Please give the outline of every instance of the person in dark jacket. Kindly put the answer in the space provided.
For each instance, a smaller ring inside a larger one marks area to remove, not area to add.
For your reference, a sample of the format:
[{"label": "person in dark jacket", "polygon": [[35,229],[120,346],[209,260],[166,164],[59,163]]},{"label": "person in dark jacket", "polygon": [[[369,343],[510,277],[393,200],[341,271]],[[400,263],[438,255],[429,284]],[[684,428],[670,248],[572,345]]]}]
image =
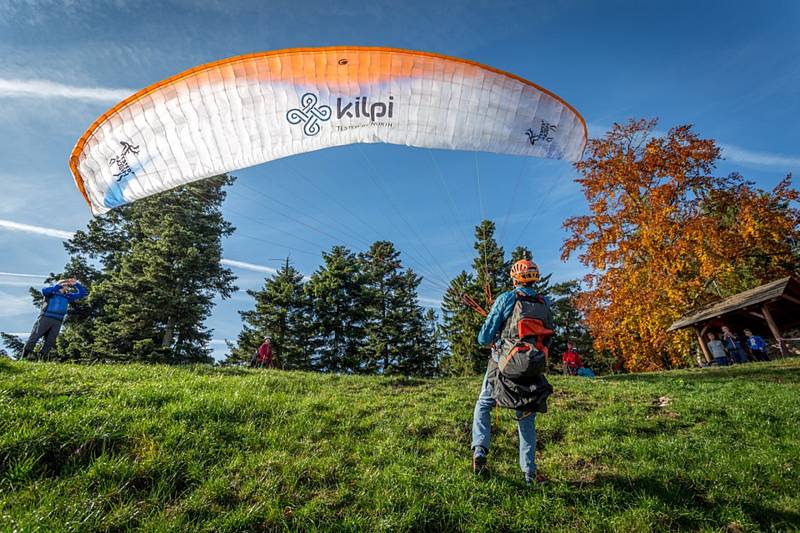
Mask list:
[{"label": "person in dark jacket", "polygon": [[[532,286],[539,278],[538,266],[530,260],[519,260],[511,268],[511,277],[515,288],[498,296],[478,335],[478,343],[484,346],[494,345],[498,340],[506,322],[512,315],[517,299],[517,292],[533,297],[538,295]],[[492,354],[474,411],[472,434],[473,471],[477,474],[482,474],[486,471],[491,435],[491,410],[497,405],[493,395],[494,381],[491,376],[496,373],[499,351],[493,347]],[[526,484],[542,483],[544,479],[536,474],[535,453],[536,443],[535,412],[524,412],[517,410],[519,441],[519,463],[524,474]]]},{"label": "person in dark jacket", "polygon": [[748,358],[746,353],[738,336],[730,330],[728,326],[723,326],[722,329],[723,336],[722,341],[725,348],[730,357],[732,358],[734,363],[739,364],[748,362]]},{"label": "person in dark jacket", "polygon": [[68,311],[68,305],[85,297],[88,293],[87,289],[74,278],[66,280],[60,280],[56,284],[42,288],[41,292],[44,298],[41,312],[23,349],[22,358],[28,358],[41,338],[45,339],[39,354],[39,359],[45,359],[54,345],[62,324]]}]

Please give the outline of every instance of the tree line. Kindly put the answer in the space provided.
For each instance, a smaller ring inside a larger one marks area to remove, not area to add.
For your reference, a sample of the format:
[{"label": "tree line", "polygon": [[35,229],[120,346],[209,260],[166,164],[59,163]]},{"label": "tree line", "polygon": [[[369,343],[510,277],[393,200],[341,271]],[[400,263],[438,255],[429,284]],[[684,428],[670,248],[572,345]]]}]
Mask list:
[{"label": "tree line", "polygon": [[[463,271],[452,281],[443,299],[443,317],[419,304],[418,289],[423,278],[403,264],[400,251],[389,241],[376,241],[365,251],[357,253],[338,245],[323,253],[320,267],[306,278],[287,259],[274,275],[267,276],[261,289],[248,291],[253,307],[240,313],[243,327],[222,364],[241,364],[248,361],[265,336],[270,336],[280,368],[348,373],[395,374],[426,376],[482,373],[488,353],[475,342],[483,318],[460,302],[465,292],[485,303],[487,282],[493,295],[510,288],[508,274],[511,262],[531,255],[529,248],[519,247],[507,258],[494,239],[495,224],[487,220],[475,227],[475,255],[471,272]],[[204,325],[216,297],[229,298],[237,289],[234,274],[222,264],[222,240],[236,231],[220,212],[233,176],[218,176],[127,205],[95,218],[63,245],[70,256],[62,272],[52,274],[48,281],[69,277],[80,278],[90,290],[90,296],[73,305],[51,358],[62,361],[89,362],[214,363],[209,345],[213,333]],[[548,275],[538,284],[542,294],[555,296],[556,315],[569,333],[580,321],[565,284],[550,287]],[[19,339],[3,333],[3,340],[10,352],[18,354],[23,346]],[[43,304],[39,290],[30,288],[34,305]],[[582,344],[590,351],[590,340]]]},{"label": "tree line", "polygon": [[422,278],[411,269],[403,266],[399,252],[390,241],[377,241],[364,253],[355,253],[342,246],[335,246],[323,253],[321,266],[306,279],[287,260],[274,276],[266,278],[262,289],[246,291],[254,300],[254,308],[240,312],[244,326],[236,342],[229,345],[230,354],[226,360],[227,364],[247,362],[266,336],[270,337],[278,366],[285,369],[316,370],[326,372],[419,375],[433,375],[437,373],[444,348],[436,315],[432,309],[424,309],[418,302],[418,288]]},{"label": "tree line", "polygon": [[[718,299],[800,271],[800,195],[787,176],[771,190],[762,190],[738,174],[713,175],[722,152],[714,140],[701,138],[688,126],[679,126],[660,136],[654,133],[655,121],[639,120],[613,126],[605,136],[590,141],[585,157],[574,165],[589,208],[586,214],[566,219],[562,259],[576,255],[591,273],[583,279],[550,284],[550,275],[543,276],[536,288],[552,302],[557,328],[552,366],[568,341],[575,344],[586,362],[597,371],[658,369],[689,364],[694,341],[688,333],[667,334],[668,326],[683,314]],[[409,375],[471,375],[483,372],[489,352],[475,341],[484,318],[462,303],[464,294],[488,308],[491,298],[510,288],[508,271],[512,262],[531,255],[531,249],[519,245],[508,256],[494,238],[495,224],[486,219],[476,226],[473,264],[452,279],[442,299],[441,316],[419,305],[418,290],[422,278],[402,264],[400,253],[390,241],[376,241],[366,251],[355,252],[338,245],[323,253],[320,267],[306,278],[287,261],[258,291],[247,291],[253,299],[252,309],[241,312],[243,327],[225,363],[234,364],[247,360],[266,334],[271,336],[279,362],[284,368],[351,373],[397,373]],[[222,241],[235,231],[220,209],[235,178],[225,175],[193,183],[113,210],[93,220],[64,244],[70,258],[63,269],[48,281],[75,276],[88,286],[91,294],[71,309],[55,349],[59,360],[95,362],[136,361],[170,363],[213,363],[209,343],[213,334],[204,324],[217,297],[228,298],[237,290],[234,275],[222,262]],[[20,340],[5,334],[1,335],[9,353],[19,352]],[[31,289],[34,304],[41,305],[41,293]]]}]

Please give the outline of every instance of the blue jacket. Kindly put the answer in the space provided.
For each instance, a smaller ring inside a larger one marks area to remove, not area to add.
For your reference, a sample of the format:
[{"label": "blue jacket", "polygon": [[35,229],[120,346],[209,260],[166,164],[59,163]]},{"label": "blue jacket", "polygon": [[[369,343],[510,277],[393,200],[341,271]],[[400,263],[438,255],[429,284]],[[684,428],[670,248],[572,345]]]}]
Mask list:
[{"label": "blue jacket", "polygon": [[751,349],[758,350],[763,350],[767,345],[763,338],[757,335],[752,336],[748,337],[748,344]]},{"label": "blue jacket", "polygon": [[58,284],[51,286],[42,288],[41,292],[46,301],[46,305],[43,309],[42,316],[63,321],[68,311],[68,304],[84,298],[88,293],[87,289],[79,283],[75,283],[74,287],[78,290],[76,293],[61,294],[62,285]]},{"label": "blue jacket", "polygon": [[[490,345],[498,339],[502,331],[503,326],[506,321],[512,314],[516,301],[515,292],[520,291],[529,296],[535,296],[538,294],[532,288],[526,287],[518,287],[510,291],[505,292],[499,295],[495,301],[478,335],[478,343],[482,346]],[[548,305],[549,307],[549,301],[545,300]]]}]

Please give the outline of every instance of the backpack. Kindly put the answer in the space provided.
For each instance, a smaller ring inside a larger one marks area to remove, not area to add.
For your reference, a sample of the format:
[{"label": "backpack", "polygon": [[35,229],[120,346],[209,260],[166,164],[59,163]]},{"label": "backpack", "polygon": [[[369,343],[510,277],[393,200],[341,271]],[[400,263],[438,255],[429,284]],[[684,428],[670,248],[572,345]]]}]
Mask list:
[{"label": "backpack", "polygon": [[498,363],[499,371],[507,377],[513,380],[536,377],[543,374],[547,366],[548,347],[552,338],[554,325],[550,308],[541,296],[529,296],[520,291],[515,293],[516,297],[516,302],[511,315],[505,324],[501,336],[501,341]]},{"label": "backpack", "polygon": [[516,292],[516,302],[511,315],[504,325],[500,341],[498,363],[491,357],[489,369],[493,397],[499,406],[527,412],[547,412],[546,400],[553,390],[544,375],[547,363],[548,349],[553,333],[552,312],[542,296],[529,296],[522,292]]}]

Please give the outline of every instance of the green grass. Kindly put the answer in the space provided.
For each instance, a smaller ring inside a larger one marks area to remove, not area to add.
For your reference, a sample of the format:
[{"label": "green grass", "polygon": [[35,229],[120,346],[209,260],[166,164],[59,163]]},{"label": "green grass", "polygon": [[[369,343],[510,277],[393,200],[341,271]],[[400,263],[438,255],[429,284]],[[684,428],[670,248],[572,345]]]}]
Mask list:
[{"label": "green grass", "polygon": [[545,488],[525,489],[518,468],[516,426],[511,412],[502,412],[490,456],[492,475],[487,479],[472,478],[469,452],[472,410],[480,379],[411,380],[250,370],[151,366],[86,366],[0,361],[0,531],[90,531],[94,530],[195,531],[312,530],[358,531],[681,530],[724,531],[800,530],[800,360],[727,368],[612,377],[597,380],[551,377],[556,392],[547,414],[538,417],[538,469],[553,481]]}]

